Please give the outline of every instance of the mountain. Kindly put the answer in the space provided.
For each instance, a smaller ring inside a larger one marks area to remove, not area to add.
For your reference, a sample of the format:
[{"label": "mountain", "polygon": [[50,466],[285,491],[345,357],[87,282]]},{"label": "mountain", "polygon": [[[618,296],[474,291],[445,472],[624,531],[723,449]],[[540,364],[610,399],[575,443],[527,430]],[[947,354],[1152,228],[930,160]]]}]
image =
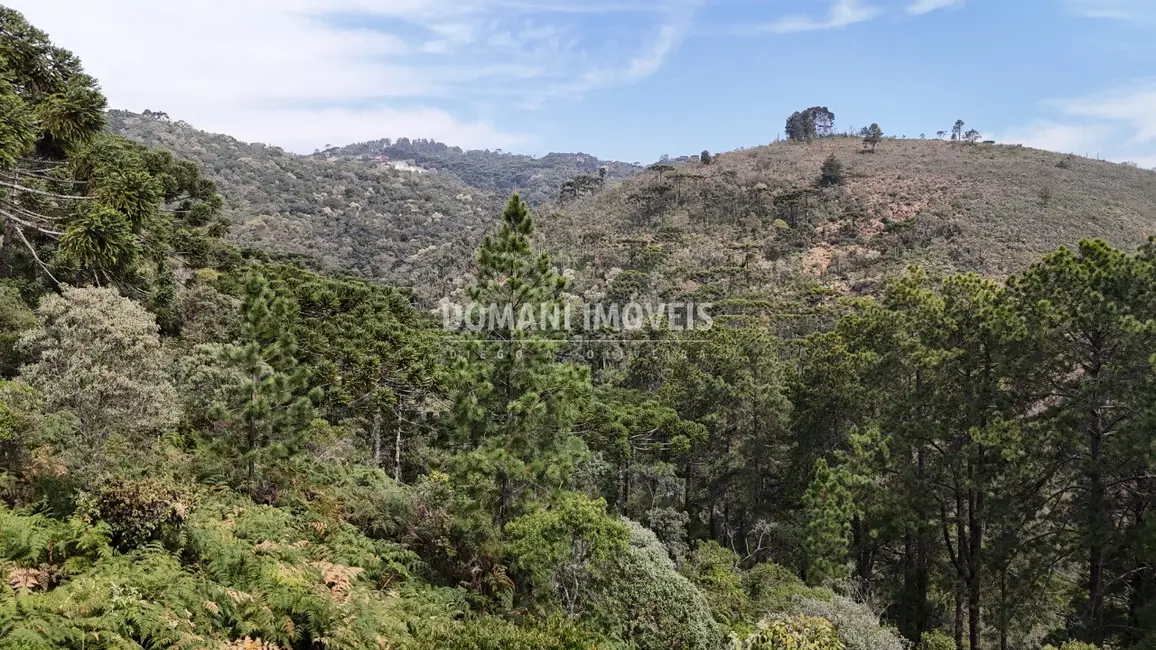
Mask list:
[{"label": "mountain", "polygon": [[601,178],[601,170],[605,170],[605,180],[628,178],[642,170],[638,165],[602,160],[585,153],[551,153],[541,157],[486,150],[465,150],[432,140],[400,138],[396,142],[386,139],[331,148],[314,156],[329,159],[357,160],[364,162],[389,162],[430,171],[448,172],[470,186],[483,191],[505,195],[518,191],[530,205],[537,206],[556,200],[565,184],[577,178]]},{"label": "mountain", "polygon": [[[1156,173],[1139,168],[1012,145],[952,143],[938,140],[886,139],[870,154],[855,137],[828,137],[807,143],[783,142],[720,154],[706,165],[692,157],[644,169],[610,164],[604,182],[590,173],[607,164],[591,156],[555,154],[538,159],[499,152],[466,152],[427,140],[361,143],[305,157],[195,129],[185,124],[113,110],[108,119],[112,131],[193,160],[221,186],[237,243],[314,256],[326,268],[412,287],[428,298],[437,297],[469,275],[480,234],[493,224],[509,189],[537,192],[540,241],[575,278],[573,289],[590,299],[656,296],[669,299],[738,300],[822,294],[834,296],[873,292],[883,278],[916,263],[937,275],[968,271],[996,279],[1021,270],[1042,253],[1092,237],[1132,249],[1156,229]],[[846,168],[842,186],[817,188],[821,165],[832,155]],[[574,173],[588,181],[564,200],[554,183]],[[541,185],[522,185],[528,177]]]},{"label": "mountain", "polygon": [[414,173],[383,164],[295,155],[273,146],[245,143],[228,136],[203,132],[183,122],[119,111],[109,111],[107,118],[109,130],[152,147],[167,149],[179,157],[193,160],[206,176],[216,181],[225,200],[224,212],[233,219],[231,237],[237,244],[306,255],[315,258],[322,268],[435,292],[447,281],[446,269],[460,267],[463,260],[470,260],[482,233],[502,208],[498,197],[468,186],[450,174]]},{"label": "mountain", "polygon": [[[874,153],[864,152],[859,138],[835,137],[804,143],[783,142],[722,154],[706,165],[696,161],[661,166],[552,209],[543,223],[548,248],[578,276],[577,286],[591,297],[625,298],[639,294],[702,299],[796,295],[818,289],[837,295],[871,292],[885,276],[919,263],[935,275],[970,271],[996,280],[1019,271],[1043,253],[1085,238],[1100,238],[1126,249],[1134,249],[1156,230],[1156,173],[1139,168],[1011,145],[953,143],[936,140],[886,139]],[[817,187],[822,164],[833,155],[845,169],[843,186]]]}]

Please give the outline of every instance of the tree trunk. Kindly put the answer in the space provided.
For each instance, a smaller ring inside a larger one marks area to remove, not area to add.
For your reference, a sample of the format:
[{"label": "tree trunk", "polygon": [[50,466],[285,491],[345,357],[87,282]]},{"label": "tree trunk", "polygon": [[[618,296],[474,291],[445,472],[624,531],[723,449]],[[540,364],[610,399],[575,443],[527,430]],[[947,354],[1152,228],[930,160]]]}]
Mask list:
[{"label": "tree trunk", "polygon": [[965,523],[966,509],[962,491],[957,484],[956,491],[956,538],[958,559],[956,568],[955,593],[955,637],[957,650],[963,650],[964,624],[964,607],[965,593],[967,589],[967,572],[970,562],[967,552],[968,539],[965,530]]},{"label": "tree trunk", "polygon": [[1090,445],[1089,498],[1089,597],[1090,611],[1089,630],[1091,641],[1097,645],[1102,645],[1104,638],[1103,626],[1104,618],[1104,586],[1103,563],[1104,554],[1103,533],[1107,524],[1105,514],[1105,491],[1102,474],[1099,466],[1102,449],[1102,438],[1099,413],[1094,411],[1092,424],[1090,428]]},{"label": "tree trunk", "polygon": [[402,430],[400,417],[395,417],[395,436],[394,459],[394,478],[396,482],[401,483],[402,481],[401,471],[402,449]]},{"label": "tree trunk", "polygon": [[970,498],[969,516],[968,589],[968,613],[970,650],[980,650],[981,614],[981,569],[982,525],[981,516],[983,504],[983,498],[982,494],[973,489]]},{"label": "tree trunk", "polygon": [[373,448],[374,466],[379,468],[382,467],[381,423],[382,418],[380,407],[375,410],[373,415],[371,427],[371,440]]}]

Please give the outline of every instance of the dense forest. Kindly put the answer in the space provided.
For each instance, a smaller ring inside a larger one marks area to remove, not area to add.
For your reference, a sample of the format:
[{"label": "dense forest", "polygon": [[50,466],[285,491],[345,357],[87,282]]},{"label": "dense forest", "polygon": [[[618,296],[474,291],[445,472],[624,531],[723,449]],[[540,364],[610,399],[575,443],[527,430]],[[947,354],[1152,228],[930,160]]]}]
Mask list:
[{"label": "dense forest", "polygon": [[[857,292],[795,283],[791,309],[720,286],[713,327],[683,332],[661,318],[634,332],[529,332],[510,321],[478,332],[450,332],[414,293],[225,240],[233,215],[206,167],[107,131],[106,100],[76,58],[8,8],[0,7],[0,219],[0,647],[28,649],[460,649],[925,650],[1150,648],[1156,644],[1156,402],[1156,244],[1138,237],[1125,248],[1095,238],[1035,256],[1005,278],[908,266]],[[484,304],[553,306],[573,301],[600,272],[576,278],[544,248],[553,227],[587,212],[535,216],[516,193],[487,214],[461,297]],[[804,209],[746,203],[756,233],[767,216],[780,243],[820,213],[836,224],[852,201],[831,185]],[[739,188],[725,167],[738,151],[656,170],[574,200],[583,211],[629,188],[655,187],[702,166]],[[720,203],[676,189],[636,200],[663,233],[662,214],[728,223]],[[664,292],[640,281],[669,260],[675,236],[629,243],[635,286],[618,285],[615,301]]]}]

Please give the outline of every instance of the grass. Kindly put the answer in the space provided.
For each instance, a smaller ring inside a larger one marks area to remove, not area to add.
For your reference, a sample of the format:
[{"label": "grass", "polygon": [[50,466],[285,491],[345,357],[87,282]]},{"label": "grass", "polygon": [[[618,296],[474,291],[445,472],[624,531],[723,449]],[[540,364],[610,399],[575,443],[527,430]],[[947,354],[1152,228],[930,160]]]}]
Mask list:
[{"label": "grass", "polygon": [[[773,295],[793,294],[799,275],[842,294],[871,292],[885,276],[919,263],[935,274],[973,271],[997,279],[1022,270],[1042,253],[1092,237],[1129,249],[1140,245],[1156,228],[1156,173],[1132,167],[1017,146],[958,144],[935,140],[887,139],[872,153],[864,153],[859,139],[839,137],[804,144],[784,142],[722,154],[710,166],[692,162],[664,174],[650,172],[614,185],[599,194],[562,207],[547,218],[543,244],[579,276],[578,290],[593,296],[605,293],[612,269],[631,268],[633,248],[659,244],[668,254],[662,265],[648,273],[648,291],[667,298],[701,291],[703,270],[735,267],[738,271],[711,281],[727,295],[739,292]],[[847,166],[844,187],[821,190],[814,187],[822,162],[832,153]],[[677,231],[677,242],[661,235]]]}]

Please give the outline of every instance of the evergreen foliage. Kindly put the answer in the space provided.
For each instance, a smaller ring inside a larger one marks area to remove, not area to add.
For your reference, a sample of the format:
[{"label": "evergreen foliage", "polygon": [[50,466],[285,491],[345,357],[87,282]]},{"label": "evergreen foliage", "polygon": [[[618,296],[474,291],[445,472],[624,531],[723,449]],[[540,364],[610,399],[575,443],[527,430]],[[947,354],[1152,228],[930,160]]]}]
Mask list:
[{"label": "evergreen foliage", "polygon": [[24,267],[24,275],[58,283],[62,281],[109,283],[156,290],[155,264],[166,264],[176,250],[189,257],[205,256],[213,238],[224,234],[216,215],[221,203],[212,183],[201,179],[194,167],[103,132],[106,100],[74,54],[53,45],[46,34],[28,24],[18,12],[0,7],[0,111],[6,115],[0,141],[0,218],[4,218],[0,254]]},{"label": "evergreen foliage", "polygon": [[[773,300],[731,280],[760,273],[755,244],[695,271],[695,286],[666,286],[656,269],[690,260],[685,228],[662,220],[651,237],[621,242],[623,265],[599,287],[614,298],[662,292],[713,302],[691,330],[667,312],[626,333],[541,328],[542,316],[574,298],[519,195],[511,196],[496,231],[480,243],[476,271],[457,296],[494,310],[482,331],[446,332],[410,291],[309,271],[268,252],[235,250],[219,243],[218,198],[193,165],[99,132],[103,99],[76,60],[9,10],[0,9],[0,174],[4,235],[0,273],[0,646],[33,649],[614,649],[1015,650],[1139,650],[1156,644],[1155,478],[1156,242],[1125,252],[1096,239],[1052,252],[1005,281],[913,268],[856,297],[808,282]],[[812,158],[799,187],[758,188],[729,167],[739,151],[693,169],[660,163],[633,202],[663,219],[670,200],[684,217],[707,219],[748,207],[774,215],[776,247],[828,226],[807,219],[812,201],[837,201],[849,220],[871,215],[841,191],[817,190]],[[804,140],[825,134],[835,116],[816,107],[792,117]]]},{"label": "evergreen foliage", "polygon": [[845,173],[843,165],[833,153],[824,162],[821,168],[818,184],[821,187],[833,187],[842,186],[845,181]]},{"label": "evergreen foliage", "polygon": [[813,480],[803,497],[803,515],[807,524],[807,531],[803,541],[803,547],[807,560],[807,577],[809,583],[820,586],[848,578],[847,561],[850,544],[851,520],[855,513],[850,493],[838,473],[829,468],[825,459],[821,458],[816,461]]},{"label": "evergreen foliage", "polygon": [[231,399],[216,406],[222,456],[237,463],[240,482],[253,497],[268,488],[269,477],[263,476],[269,465],[289,459],[300,451],[307,426],[312,418],[315,404],[321,400],[321,388],[308,389],[309,368],[298,363],[296,338],[293,329],[297,309],[290,301],[274,292],[263,275],[253,270],[245,277],[240,344],[229,344],[220,348],[221,361],[233,367],[243,379],[232,390]]}]

